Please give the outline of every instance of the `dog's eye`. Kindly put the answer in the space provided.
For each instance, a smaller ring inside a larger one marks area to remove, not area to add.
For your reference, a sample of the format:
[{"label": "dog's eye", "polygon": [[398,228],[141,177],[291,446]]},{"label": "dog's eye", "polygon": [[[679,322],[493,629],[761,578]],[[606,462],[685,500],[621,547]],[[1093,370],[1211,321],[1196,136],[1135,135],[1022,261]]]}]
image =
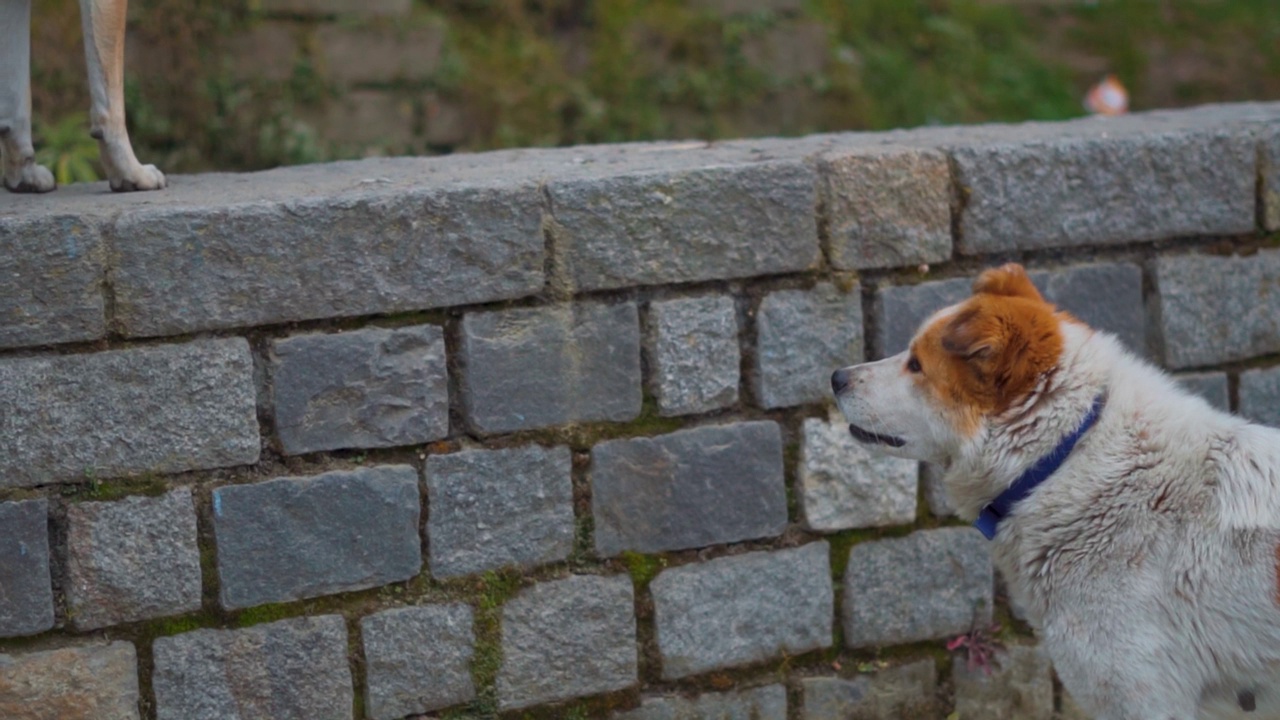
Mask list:
[{"label": "dog's eye", "polygon": [[922,372],[921,364],[916,356],[912,355],[907,361],[906,368],[910,373],[918,373]]}]

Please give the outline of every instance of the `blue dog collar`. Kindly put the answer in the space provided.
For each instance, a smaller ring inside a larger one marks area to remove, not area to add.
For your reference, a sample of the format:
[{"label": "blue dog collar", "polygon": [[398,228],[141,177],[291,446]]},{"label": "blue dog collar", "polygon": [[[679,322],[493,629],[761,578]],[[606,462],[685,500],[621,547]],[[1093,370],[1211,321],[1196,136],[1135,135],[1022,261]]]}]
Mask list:
[{"label": "blue dog collar", "polygon": [[1090,410],[1076,430],[1062,439],[1052,452],[1044,456],[1028,469],[1008,488],[982,509],[974,524],[988,540],[992,540],[996,534],[1001,520],[1008,516],[1014,506],[1028,495],[1040,484],[1060,468],[1081,438],[1096,422],[1105,403],[1104,396],[1100,393],[1094,400]]}]

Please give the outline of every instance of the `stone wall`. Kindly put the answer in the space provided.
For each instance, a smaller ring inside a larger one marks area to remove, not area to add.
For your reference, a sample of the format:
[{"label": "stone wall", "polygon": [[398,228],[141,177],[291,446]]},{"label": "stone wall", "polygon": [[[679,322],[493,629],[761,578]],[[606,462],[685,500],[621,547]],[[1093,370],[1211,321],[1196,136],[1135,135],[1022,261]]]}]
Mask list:
[{"label": "stone wall", "polygon": [[[1047,296],[1172,371],[1219,406],[1274,424],[1280,419],[1280,105],[1235,105],[1056,124],[969,127],[705,144],[638,144],[335,163],[242,175],[176,176],[164,193],[112,196],[100,185],[70,187],[48,197],[0,196],[0,717],[113,719],[494,717],[835,719],[840,718],[1052,718],[1069,704],[996,584],[983,538],[952,519],[928,469],[864,454],[832,415],[826,386],[832,368],[898,351],[927,312],[962,297],[978,269],[1013,258],[1026,264]],[[992,675],[945,651],[947,640],[996,621],[1006,650]]]}]

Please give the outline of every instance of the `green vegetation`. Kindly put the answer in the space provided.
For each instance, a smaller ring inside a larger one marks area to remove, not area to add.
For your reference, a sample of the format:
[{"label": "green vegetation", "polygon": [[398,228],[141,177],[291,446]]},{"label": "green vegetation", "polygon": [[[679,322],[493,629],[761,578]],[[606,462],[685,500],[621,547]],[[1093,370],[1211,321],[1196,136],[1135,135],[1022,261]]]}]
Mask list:
[{"label": "green vegetation", "polygon": [[[419,0],[411,18],[395,21],[395,28],[441,28],[443,48],[428,77],[409,81],[392,78],[364,87],[398,96],[414,113],[414,140],[393,139],[362,146],[340,143],[341,130],[325,126],[326,111],[351,90],[327,76],[314,21],[268,19],[251,0],[227,3],[135,0],[126,101],[138,155],[172,172],[251,169],[379,152],[432,152],[682,137],[715,138],[917,126],[923,124],[1065,118],[1080,115],[1082,93],[1105,73],[1115,72],[1130,90],[1134,109],[1234,100],[1280,98],[1280,16],[1271,0],[1105,0],[1095,3],[992,3],[973,0],[808,0],[797,13],[759,12],[725,18],[684,0],[618,0],[604,4],[565,0]],[[90,178],[98,160],[83,135],[87,102],[75,0],[52,0],[36,5],[33,90],[41,154],[64,182]],[[299,47],[294,62],[273,78],[245,71],[245,33],[264,23],[286,23]],[[440,106],[461,116],[457,138],[442,140],[423,130]]]}]

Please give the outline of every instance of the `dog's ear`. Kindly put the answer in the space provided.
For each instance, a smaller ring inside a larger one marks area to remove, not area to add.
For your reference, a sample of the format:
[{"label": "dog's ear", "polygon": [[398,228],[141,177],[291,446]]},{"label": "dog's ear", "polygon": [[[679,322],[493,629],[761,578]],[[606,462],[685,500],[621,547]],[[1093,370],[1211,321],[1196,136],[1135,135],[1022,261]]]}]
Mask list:
[{"label": "dog's ear", "polygon": [[985,294],[1023,298],[1041,302],[1045,301],[1030,279],[1022,265],[1015,263],[1008,263],[1000,267],[987,270],[980,274],[973,284],[973,294]]},{"label": "dog's ear", "polygon": [[946,323],[940,337],[942,349],[954,356],[970,361],[981,360],[989,360],[1003,349],[1006,340],[1001,334],[998,320],[978,305],[970,305],[959,312]]}]

